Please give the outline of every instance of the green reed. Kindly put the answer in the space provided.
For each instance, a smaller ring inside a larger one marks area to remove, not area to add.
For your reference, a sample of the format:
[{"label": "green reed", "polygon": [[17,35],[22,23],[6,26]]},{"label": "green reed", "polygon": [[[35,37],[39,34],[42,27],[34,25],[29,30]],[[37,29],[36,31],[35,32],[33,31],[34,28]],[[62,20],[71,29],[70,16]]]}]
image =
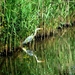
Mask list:
[{"label": "green reed", "polygon": [[[15,46],[15,47],[19,45],[20,41],[22,41],[35,30],[35,28],[39,27],[43,27],[47,28],[45,27],[52,29],[54,29],[60,25],[60,23],[68,23],[70,20],[71,22],[70,17],[75,11],[74,12],[75,6],[74,8],[75,3],[74,2],[70,2],[66,1],[57,0],[57,2],[55,1],[49,0],[51,1],[38,0],[34,1],[36,0],[30,1],[32,0],[3,0],[2,2],[1,0],[0,7],[1,5],[0,10],[1,10],[0,15],[1,19],[0,17],[1,21],[0,20],[1,27],[0,25],[1,29],[3,26],[3,30],[0,31],[2,36],[1,37],[1,41],[6,44],[9,44],[9,49],[10,49]],[[18,41],[17,43],[15,42]]]}]

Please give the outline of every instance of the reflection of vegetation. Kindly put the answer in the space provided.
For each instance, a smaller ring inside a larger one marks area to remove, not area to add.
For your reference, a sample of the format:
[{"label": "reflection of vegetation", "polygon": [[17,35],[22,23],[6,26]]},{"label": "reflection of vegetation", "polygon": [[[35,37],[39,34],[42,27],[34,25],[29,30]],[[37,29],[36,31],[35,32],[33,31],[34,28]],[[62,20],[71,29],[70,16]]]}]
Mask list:
[{"label": "reflection of vegetation", "polygon": [[[37,49],[37,53],[43,55],[41,54],[43,49],[44,56],[42,57],[46,57],[43,59],[45,59],[45,63],[43,67],[44,68],[43,70],[41,65],[40,67],[39,65],[40,68],[37,72],[42,73],[43,75],[46,75],[47,74],[52,75],[56,75],[54,74],[59,75],[61,75],[68,74],[66,75],[73,74],[71,75],[75,74],[75,68],[71,68],[74,66],[75,66],[75,58],[74,60],[75,54],[75,50],[74,52],[75,46],[74,47],[75,43],[74,45],[75,38],[74,40],[75,36],[74,34],[75,30],[73,29],[68,29],[68,31],[66,31],[64,35],[61,37],[60,36],[60,35],[54,39],[53,36],[50,40],[46,40],[44,44],[43,42],[42,45],[42,49],[41,51],[39,47],[41,46],[41,45],[38,44],[38,46],[37,44],[38,48],[35,49]],[[44,73],[44,74],[40,71],[43,71],[44,70]]]},{"label": "reflection of vegetation", "polygon": [[37,1],[33,0],[35,1],[27,0],[4,0],[0,1],[0,7],[1,5],[0,9],[1,13],[0,11],[0,39],[1,37],[0,41],[5,45],[7,44],[8,50],[10,50],[11,51],[13,47],[13,49],[17,46],[18,46],[20,40],[24,39],[25,37],[26,36],[32,33],[37,26],[41,26],[40,27],[44,25],[45,26],[48,28],[52,29],[57,27],[60,23],[69,23],[70,21],[70,17],[73,16],[74,18],[75,9],[74,11],[75,7],[75,2],[71,2],[65,1],[57,0],[58,2],[50,0],[51,1],[35,0]]},{"label": "reflection of vegetation", "polygon": [[[6,58],[5,63],[6,64],[2,65],[2,69],[0,69],[0,75],[4,75],[2,74],[7,75],[11,75],[9,74],[14,75],[12,74],[17,75],[25,75],[23,74],[29,75],[27,74],[31,75],[31,72],[29,67],[30,63],[29,61],[28,63],[26,59],[26,61],[22,60],[20,60],[16,58],[16,60],[11,57],[10,58]],[[22,59],[23,59],[23,58],[22,57]],[[21,63],[21,61],[22,61],[22,62]],[[24,62],[24,63],[23,64],[23,62]],[[23,66],[23,67],[22,68],[22,66]]]},{"label": "reflection of vegetation", "polygon": [[75,34],[74,36],[75,32],[75,28],[71,28],[67,30],[66,31],[64,35],[62,30],[62,37],[60,37],[61,33],[55,38],[53,37],[49,39],[46,38],[44,41],[41,41],[41,46],[39,42],[37,43],[36,44],[34,48],[36,48],[36,51],[35,52],[38,56],[38,58],[42,58],[46,60],[44,61],[46,62],[38,64],[35,60],[36,60],[35,58],[31,57],[28,55],[22,52],[23,53],[18,54],[18,56],[15,60],[15,57],[13,58],[14,57],[10,58],[8,57],[5,62],[5,63],[2,68],[2,70],[0,70],[1,73],[8,75],[10,75],[11,72],[11,75],[75,75]]}]

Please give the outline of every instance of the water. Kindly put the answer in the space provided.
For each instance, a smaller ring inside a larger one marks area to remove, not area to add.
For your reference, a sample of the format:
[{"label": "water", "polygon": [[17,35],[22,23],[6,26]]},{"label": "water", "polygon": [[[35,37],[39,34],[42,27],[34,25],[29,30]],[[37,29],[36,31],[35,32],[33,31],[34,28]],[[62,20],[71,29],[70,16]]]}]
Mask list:
[{"label": "water", "polygon": [[46,38],[46,39],[34,42],[32,43],[34,44],[30,45],[31,46],[26,49],[33,50],[34,54],[36,54],[39,60],[43,60],[46,62],[38,63],[37,63],[36,59],[32,56],[30,56],[23,51],[20,51],[16,52],[14,56],[10,57],[0,57],[0,75],[75,75],[75,28],[73,27],[74,28],[69,28],[66,30],[65,28],[60,34],[60,30],[56,32],[59,34],[52,36],[54,37]]}]

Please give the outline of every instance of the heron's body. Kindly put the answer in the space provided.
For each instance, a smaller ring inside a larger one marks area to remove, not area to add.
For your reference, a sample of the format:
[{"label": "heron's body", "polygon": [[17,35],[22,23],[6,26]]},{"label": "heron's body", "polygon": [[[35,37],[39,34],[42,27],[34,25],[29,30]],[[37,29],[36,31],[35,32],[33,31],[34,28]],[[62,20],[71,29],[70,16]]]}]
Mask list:
[{"label": "heron's body", "polygon": [[25,39],[26,40],[21,43],[23,44],[28,44],[26,43],[31,42],[34,38],[33,34],[31,35]]}]

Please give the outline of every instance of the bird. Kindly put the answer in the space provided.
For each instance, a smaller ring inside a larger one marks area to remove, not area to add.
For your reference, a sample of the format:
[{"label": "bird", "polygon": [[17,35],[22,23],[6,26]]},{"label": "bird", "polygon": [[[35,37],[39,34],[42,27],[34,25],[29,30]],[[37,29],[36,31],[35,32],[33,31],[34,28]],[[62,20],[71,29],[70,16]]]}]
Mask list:
[{"label": "bird", "polygon": [[30,50],[26,50],[26,48],[22,47],[22,48],[28,55],[33,56],[34,56],[37,62],[38,63],[45,62],[42,60],[38,60],[38,58],[34,53],[34,52]]},{"label": "bird", "polygon": [[37,28],[36,27],[35,32],[36,33],[32,34],[25,39],[22,43],[22,45],[26,44],[32,41],[36,35],[38,30],[43,30],[43,28]]}]

